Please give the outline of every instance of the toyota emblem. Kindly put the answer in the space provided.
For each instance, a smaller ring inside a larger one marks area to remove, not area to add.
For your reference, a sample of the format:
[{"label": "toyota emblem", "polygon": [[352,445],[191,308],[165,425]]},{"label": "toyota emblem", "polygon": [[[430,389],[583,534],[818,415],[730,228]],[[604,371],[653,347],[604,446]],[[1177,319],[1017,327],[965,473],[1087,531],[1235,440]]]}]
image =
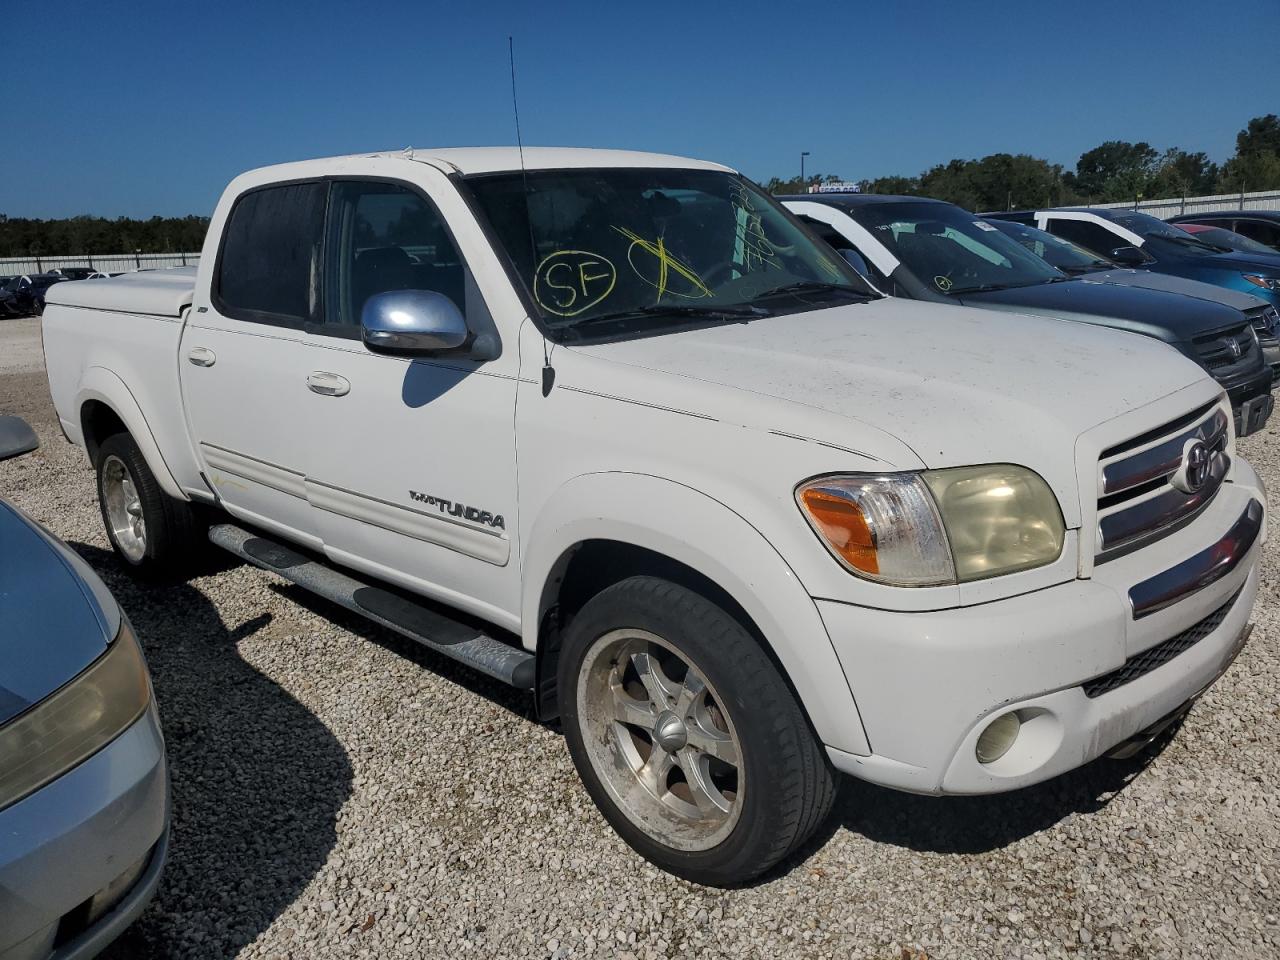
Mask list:
[{"label": "toyota emblem", "polygon": [[1172,485],[1183,493],[1194,494],[1200,491],[1209,478],[1212,456],[1205,442],[1197,437],[1188,440],[1184,448],[1182,461],[1178,469],[1171,478]]}]

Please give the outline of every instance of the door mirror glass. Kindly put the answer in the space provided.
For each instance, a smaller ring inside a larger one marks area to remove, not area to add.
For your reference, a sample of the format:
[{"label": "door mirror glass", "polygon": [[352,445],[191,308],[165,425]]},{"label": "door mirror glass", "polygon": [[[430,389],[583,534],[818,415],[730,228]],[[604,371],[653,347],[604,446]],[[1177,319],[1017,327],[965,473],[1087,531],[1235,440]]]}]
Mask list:
[{"label": "door mirror glass", "polygon": [[1112,260],[1118,264],[1128,267],[1144,266],[1149,260],[1148,256],[1136,246],[1127,245],[1112,249],[1109,255]]},{"label": "door mirror glass", "polygon": [[21,418],[14,416],[0,416],[0,460],[4,460],[33,451],[39,446],[38,438],[30,426]]},{"label": "door mirror glass", "polygon": [[364,303],[361,314],[361,330],[363,342],[373,352],[406,355],[427,355],[456,350],[467,344],[469,332],[461,312],[449,297],[434,291],[406,289],[386,291],[372,295]]}]

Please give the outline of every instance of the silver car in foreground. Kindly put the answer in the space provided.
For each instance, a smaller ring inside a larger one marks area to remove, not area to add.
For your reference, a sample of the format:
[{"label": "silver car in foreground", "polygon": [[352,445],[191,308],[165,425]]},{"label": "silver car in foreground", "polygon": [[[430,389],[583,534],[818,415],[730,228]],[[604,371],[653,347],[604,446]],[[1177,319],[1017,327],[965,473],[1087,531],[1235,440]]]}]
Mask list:
[{"label": "silver car in foreground", "polygon": [[[79,556],[15,507],[0,498],[0,960],[66,960],[97,955],[139,915],[153,896],[166,858],[169,816],[168,777],[163,741],[145,660],[128,622],[104,585]],[[18,418],[0,416],[0,460],[28,452],[38,445],[33,431]]]}]

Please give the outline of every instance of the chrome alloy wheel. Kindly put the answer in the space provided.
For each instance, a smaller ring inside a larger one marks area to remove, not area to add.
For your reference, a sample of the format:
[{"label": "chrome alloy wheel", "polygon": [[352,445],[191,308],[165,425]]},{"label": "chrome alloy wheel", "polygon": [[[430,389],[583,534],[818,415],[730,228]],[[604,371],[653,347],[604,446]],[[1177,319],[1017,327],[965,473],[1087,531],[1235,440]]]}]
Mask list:
[{"label": "chrome alloy wheel", "polygon": [[139,495],[132,476],[125,462],[116,455],[107,456],[102,468],[102,494],[104,507],[115,543],[128,560],[136,564],[142,560],[146,550],[146,527]]},{"label": "chrome alloy wheel", "polygon": [[741,815],[744,784],[740,740],[714,689],[693,664],[661,637],[640,629],[619,629],[599,637],[588,650],[578,674],[577,713],[583,739],[593,769],[618,806],[632,822],[658,842],[679,850],[698,851],[712,848],[729,836]]}]

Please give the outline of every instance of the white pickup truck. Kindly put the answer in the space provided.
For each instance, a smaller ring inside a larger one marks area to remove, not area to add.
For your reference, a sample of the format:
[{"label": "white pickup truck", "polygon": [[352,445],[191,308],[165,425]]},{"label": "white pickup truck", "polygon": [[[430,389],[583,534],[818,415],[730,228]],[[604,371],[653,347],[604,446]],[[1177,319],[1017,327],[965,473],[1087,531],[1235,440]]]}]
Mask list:
[{"label": "white pickup truck", "polygon": [[1018,788],[1147,742],[1221,675],[1244,643],[1257,586],[1266,494],[1253,469],[1238,456],[1225,394],[1196,364],[1151,339],[1089,326],[880,297],[772,199],[727,167],[669,156],[585,150],[495,148],[418,151],[307,161],[252,171],[231,182],[214,214],[199,267],[52,287],[42,324],[49,383],[64,432],[94,463],[108,536],[126,564],[167,573],[203,538],[509,684],[532,690],[541,717],[560,717],[576,767],[603,815],[638,852],[674,873],[712,885],[742,882],[792,852],[829,812],[838,771],[910,792],[972,795]]}]

